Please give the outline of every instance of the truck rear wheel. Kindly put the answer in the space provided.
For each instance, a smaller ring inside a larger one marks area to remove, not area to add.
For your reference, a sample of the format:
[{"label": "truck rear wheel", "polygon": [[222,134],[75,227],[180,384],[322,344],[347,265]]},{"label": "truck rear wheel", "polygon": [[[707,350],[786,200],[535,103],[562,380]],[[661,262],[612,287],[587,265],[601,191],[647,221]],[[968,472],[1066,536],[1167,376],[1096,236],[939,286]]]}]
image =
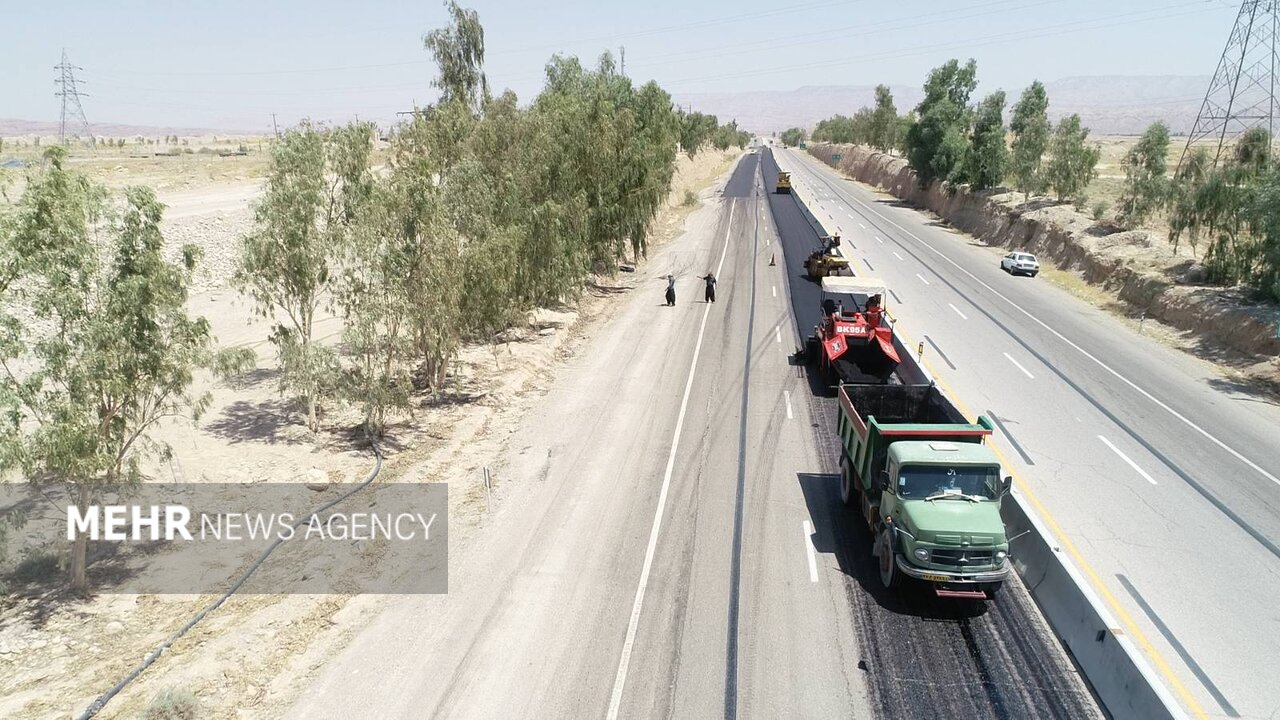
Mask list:
[{"label": "truck rear wheel", "polygon": [[840,463],[840,497],[843,504],[847,506],[853,504],[855,500],[855,494],[853,486],[853,472],[846,457],[842,456]]}]

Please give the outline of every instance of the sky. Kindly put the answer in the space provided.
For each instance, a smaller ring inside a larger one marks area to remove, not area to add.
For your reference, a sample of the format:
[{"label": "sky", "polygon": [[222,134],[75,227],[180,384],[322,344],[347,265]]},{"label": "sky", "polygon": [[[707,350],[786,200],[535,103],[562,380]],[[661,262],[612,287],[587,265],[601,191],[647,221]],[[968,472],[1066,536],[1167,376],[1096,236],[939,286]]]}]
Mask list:
[{"label": "sky", "polygon": [[[583,0],[533,3],[525,0],[464,0],[463,5],[477,10],[486,34],[486,72],[494,90],[511,89],[526,102],[542,87],[542,68],[553,53],[576,55],[592,66],[601,53],[625,47],[625,72],[639,83],[652,78],[673,94],[793,89],[804,86],[892,84],[920,86],[928,70],[952,57],[977,59],[980,91],[1020,89],[1032,80],[1095,75],[1211,75],[1234,21],[1239,5],[1228,0],[797,0],[590,2]],[[88,95],[82,102],[89,121],[266,132],[275,120],[283,127],[305,117],[334,123],[358,118],[389,122],[400,112],[432,101],[435,67],[422,45],[422,36],[448,19],[444,4],[387,0],[311,0],[146,2],[139,0],[73,0],[65,2],[23,2],[4,11],[6,30],[0,54],[0,118],[53,121],[60,115],[53,68],[65,48]]]}]

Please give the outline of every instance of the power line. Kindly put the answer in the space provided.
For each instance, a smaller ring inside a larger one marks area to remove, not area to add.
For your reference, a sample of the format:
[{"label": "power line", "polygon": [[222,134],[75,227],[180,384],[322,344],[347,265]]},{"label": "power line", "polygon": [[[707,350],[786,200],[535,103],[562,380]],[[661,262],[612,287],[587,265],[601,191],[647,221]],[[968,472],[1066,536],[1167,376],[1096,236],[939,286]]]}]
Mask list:
[{"label": "power line", "polygon": [[[994,14],[1005,14],[1051,4],[1062,4],[1065,0],[1042,0],[1026,5],[1010,6],[1009,0],[995,0],[944,10],[930,14],[923,21],[919,12],[906,16],[842,26],[825,28],[819,31],[788,35],[744,43],[740,42],[714,47],[704,47],[663,54],[660,61],[637,64],[633,67],[653,67],[685,62],[689,59],[708,57],[722,57],[746,54],[757,54],[764,50],[772,50],[803,45],[812,46],[813,39],[838,37],[842,43],[857,37],[882,35],[886,33],[944,23],[955,23]],[[995,6],[995,10],[973,11]]]},{"label": "power line", "polygon": [[[738,13],[716,16],[699,21],[657,27],[625,33],[589,38],[574,38],[560,43],[486,52],[488,56],[495,56],[543,51],[554,51],[562,49],[567,45],[582,45],[698,29],[814,10],[827,7],[862,3],[868,0],[823,0],[784,8],[750,13]],[[265,70],[229,71],[187,71],[179,72],[118,69],[98,72],[104,76],[125,75],[141,75],[167,77],[226,77],[288,75],[356,70],[382,69],[407,66],[434,65],[432,59],[356,65]]]},{"label": "power line", "polygon": [[[995,0],[947,10],[930,15],[929,19],[917,22],[908,22],[919,18],[918,14],[774,38],[767,40],[713,47],[707,47],[664,54],[662,60],[637,64],[632,67],[655,67],[680,62],[682,57],[723,56],[739,54],[758,53],[762,49],[774,49],[804,44],[804,39],[826,37],[849,30],[860,30],[856,33],[841,35],[842,40],[870,35],[875,35],[942,23],[953,23],[960,19],[967,20],[987,15],[1034,8],[1045,5],[1060,4],[1066,0],[1041,0],[1025,5],[1010,6],[1009,0]],[[369,85],[307,89],[257,90],[194,88],[158,88],[102,83],[98,85],[123,90],[160,94],[231,95],[241,96],[250,95],[271,96],[304,95],[364,94],[389,90],[420,90],[429,83],[424,80],[419,82],[384,85]],[[626,48],[622,45],[619,49],[620,63],[620,74],[626,75]],[[507,83],[541,79],[543,74],[507,78]],[[993,7],[997,9],[980,12],[973,11]],[[959,14],[960,18],[950,17]]]},{"label": "power line", "polygon": [[[687,83],[748,77],[824,67],[847,65],[869,60],[894,59],[941,50],[963,50],[1006,42],[1050,37],[1084,31],[1110,28],[1141,22],[1155,21],[1216,10],[1217,8],[1205,8],[1205,0],[1196,0],[1155,10],[1145,10],[1033,28],[1024,29],[988,36],[983,40],[975,42],[967,40],[919,46],[907,49],[769,68],[760,70],[681,78],[664,83],[664,87]],[[1168,11],[1195,5],[1201,8],[1174,14]]]},{"label": "power line", "polygon": [[65,144],[68,118],[69,113],[73,121],[78,119],[84,137],[92,138],[90,128],[81,103],[81,97],[88,97],[86,93],[81,92],[79,88],[80,81],[75,77],[75,70],[84,70],[78,66],[71,65],[68,59],[67,52],[63,49],[60,63],[53,67],[60,72],[54,83],[60,88],[54,95],[61,98],[61,105],[59,139],[59,144]]}]

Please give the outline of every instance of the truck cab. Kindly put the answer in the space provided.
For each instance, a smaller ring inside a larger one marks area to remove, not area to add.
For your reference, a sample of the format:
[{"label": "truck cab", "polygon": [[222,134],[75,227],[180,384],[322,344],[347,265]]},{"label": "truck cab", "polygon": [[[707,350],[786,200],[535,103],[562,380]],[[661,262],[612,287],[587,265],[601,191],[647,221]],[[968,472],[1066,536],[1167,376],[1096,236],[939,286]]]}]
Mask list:
[{"label": "truck cab", "polygon": [[983,444],[932,440],[914,441],[902,440],[889,445],[884,469],[879,479],[879,513],[882,529],[876,540],[889,546],[878,548],[884,585],[895,586],[897,578],[906,577],[938,584],[939,595],[967,596],[975,592],[993,596],[1010,571],[1007,562],[1008,544],[1000,511],[1001,498],[1008,492],[1008,482],[1001,479],[1001,469],[989,449]]}]

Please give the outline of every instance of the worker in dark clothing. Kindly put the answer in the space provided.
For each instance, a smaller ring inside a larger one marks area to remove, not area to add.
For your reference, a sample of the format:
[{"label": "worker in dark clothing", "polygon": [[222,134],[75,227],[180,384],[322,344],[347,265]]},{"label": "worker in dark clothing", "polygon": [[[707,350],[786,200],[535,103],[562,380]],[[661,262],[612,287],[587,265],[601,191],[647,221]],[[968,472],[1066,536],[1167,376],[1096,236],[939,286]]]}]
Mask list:
[{"label": "worker in dark clothing", "polygon": [[668,284],[665,295],[667,306],[674,306],[676,298],[674,276],[669,274],[667,277]]},{"label": "worker in dark clothing", "polygon": [[881,298],[880,294],[874,294],[868,300],[866,310],[866,318],[869,325],[877,328],[880,324],[882,315]]},{"label": "worker in dark clothing", "polygon": [[717,281],[713,273],[707,272],[709,273],[705,276],[700,277],[705,281],[705,301],[709,303],[714,303],[716,299],[716,292],[715,288]]}]

